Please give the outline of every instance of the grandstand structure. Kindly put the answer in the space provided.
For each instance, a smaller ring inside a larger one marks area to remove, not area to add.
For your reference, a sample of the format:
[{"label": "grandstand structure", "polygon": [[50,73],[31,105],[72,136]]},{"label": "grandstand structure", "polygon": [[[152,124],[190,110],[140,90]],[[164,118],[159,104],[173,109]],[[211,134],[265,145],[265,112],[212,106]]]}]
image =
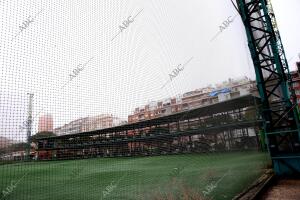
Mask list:
[{"label": "grandstand structure", "polygon": [[185,153],[202,152],[231,151],[245,149],[257,149],[260,145],[258,132],[262,122],[259,115],[260,111],[260,99],[252,94],[243,96],[209,105],[199,107],[186,111],[153,119],[138,122],[94,131],[50,137],[40,138],[33,141],[36,144],[37,150],[36,158],[40,160],[47,159],[67,159],[97,157],[115,157],[120,156],[155,155]]}]

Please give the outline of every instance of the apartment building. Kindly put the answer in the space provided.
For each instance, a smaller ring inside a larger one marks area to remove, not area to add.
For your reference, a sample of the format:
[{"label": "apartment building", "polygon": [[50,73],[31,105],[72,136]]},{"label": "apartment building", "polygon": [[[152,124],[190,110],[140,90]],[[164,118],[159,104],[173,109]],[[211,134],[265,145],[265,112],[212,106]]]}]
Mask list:
[{"label": "apartment building", "polygon": [[38,128],[38,132],[52,132],[53,130],[53,119],[52,115],[48,114],[47,114],[45,115],[44,115],[40,117],[39,118]]},{"label": "apartment building", "polygon": [[121,119],[110,114],[103,114],[95,116],[77,119],[69,123],[55,129],[54,128],[54,133],[57,135],[75,134],[76,133],[92,131],[96,130],[103,129],[120,125],[127,123],[126,121],[122,120]]},{"label": "apartment building", "polygon": [[179,112],[196,108],[202,106],[204,106],[234,98],[248,94],[256,91],[256,81],[251,80],[247,77],[241,77],[243,78],[231,79],[215,85],[215,87],[211,86],[206,87],[187,92],[177,97],[168,98],[157,102],[153,101],[146,105],[135,109],[133,114],[128,116],[128,123],[132,123],[136,122],[155,118],[176,113]]},{"label": "apartment building", "polygon": [[103,129],[112,127],[125,124],[126,122],[126,121],[119,119],[121,118],[116,117],[111,114],[101,114],[101,115],[90,117],[86,120],[82,126],[82,132],[86,132],[91,131]]},{"label": "apartment building", "polygon": [[83,132],[83,127],[82,127],[84,123],[88,120],[88,117],[84,117],[86,118],[75,119],[77,120],[71,121],[71,122],[60,127],[54,129],[54,133],[59,136],[61,135],[72,134]]},{"label": "apartment building", "polygon": [[298,106],[300,106],[300,61],[298,62],[296,62],[297,70],[291,72],[291,74],[293,82],[293,88],[294,88],[297,99]]}]

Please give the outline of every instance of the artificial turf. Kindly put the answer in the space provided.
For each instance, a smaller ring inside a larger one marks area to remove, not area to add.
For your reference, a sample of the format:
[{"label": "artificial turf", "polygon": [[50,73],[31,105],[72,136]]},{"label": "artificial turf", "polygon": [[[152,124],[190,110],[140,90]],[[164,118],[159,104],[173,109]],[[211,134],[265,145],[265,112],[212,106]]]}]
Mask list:
[{"label": "artificial turf", "polygon": [[258,177],[259,177],[269,162],[268,156],[264,153],[255,152],[196,154],[172,155],[133,158],[100,158],[76,160],[54,161],[41,161],[10,164],[0,166],[0,182],[1,200],[7,199],[14,200],[24,199],[33,200],[85,200],[118,199],[122,200],[133,199],[187,199],[231,199],[244,189]]}]

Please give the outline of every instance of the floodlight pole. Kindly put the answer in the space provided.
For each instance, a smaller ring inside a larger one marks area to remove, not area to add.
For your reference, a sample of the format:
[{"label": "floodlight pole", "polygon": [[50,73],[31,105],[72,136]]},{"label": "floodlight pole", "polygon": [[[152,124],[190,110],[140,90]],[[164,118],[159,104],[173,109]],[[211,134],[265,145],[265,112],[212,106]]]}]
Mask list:
[{"label": "floodlight pole", "polygon": [[26,160],[30,160],[30,158],[31,140],[30,141],[32,126],[32,108],[33,98],[34,94],[28,93],[26,94],[29,95],[28,113],[27,118],[27,141],[26,156]]}]

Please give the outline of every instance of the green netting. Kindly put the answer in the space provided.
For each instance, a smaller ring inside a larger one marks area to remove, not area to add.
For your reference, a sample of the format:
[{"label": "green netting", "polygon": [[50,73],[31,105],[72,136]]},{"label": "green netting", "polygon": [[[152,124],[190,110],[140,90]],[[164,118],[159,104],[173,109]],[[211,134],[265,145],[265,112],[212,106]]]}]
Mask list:
[{"label": "green netting", "polygon": [[266,152],[262,130],[261,105],[256,86],[254,69],[246,42],[244,27],[237,12],[230,2],[208,1],[112,1],[80,0],[68,1],[14,1],[2,0],[0,4],[1,27],[0,44],[0,200],[83,199],[157,199],[231,199],[243,191],[261,176],[270,165],[270,159]]}]

